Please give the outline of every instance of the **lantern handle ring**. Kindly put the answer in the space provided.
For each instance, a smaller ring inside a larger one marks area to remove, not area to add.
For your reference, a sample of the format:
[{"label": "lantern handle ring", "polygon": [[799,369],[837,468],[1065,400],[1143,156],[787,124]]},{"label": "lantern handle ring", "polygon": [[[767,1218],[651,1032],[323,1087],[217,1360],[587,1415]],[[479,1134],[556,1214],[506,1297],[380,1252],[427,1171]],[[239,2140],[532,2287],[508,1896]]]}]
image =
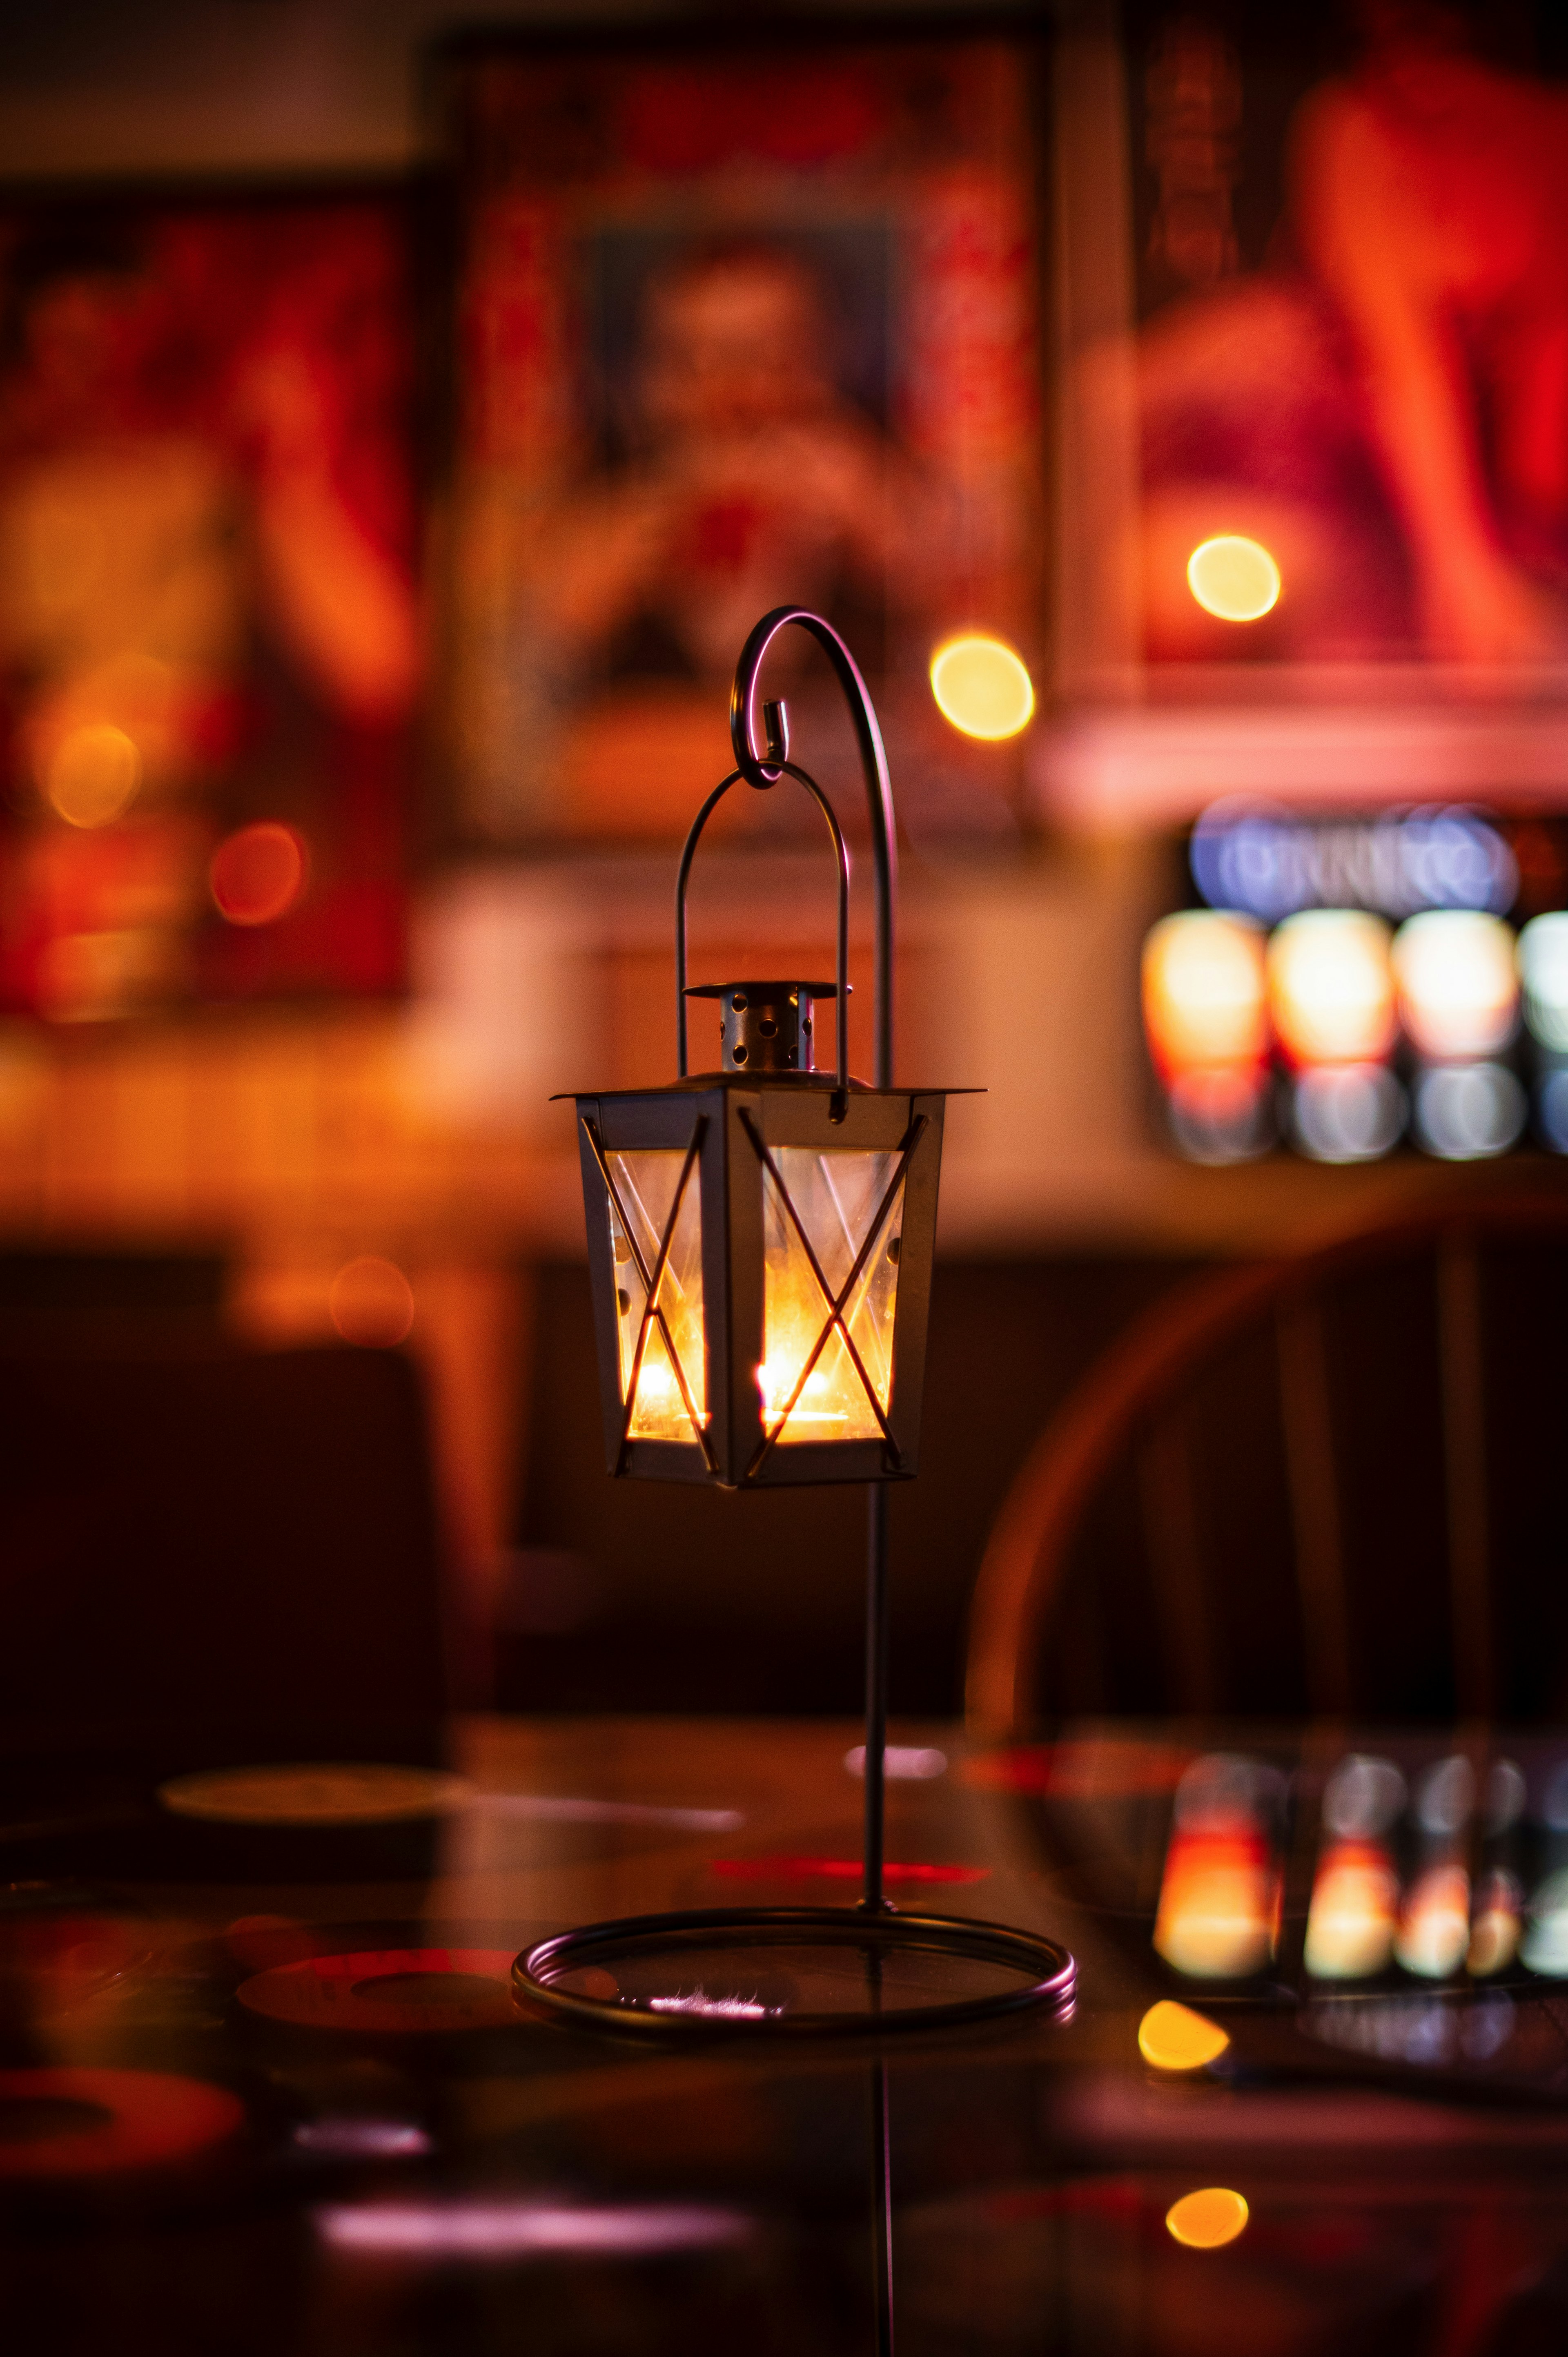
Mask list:
[{"label": "lantern handle ring", "polygon": [[[807,772],[788,760],[784,744],[775,744],[778,764],[769,785],[785,774],[794,778],[811,795],[824,816],[833,845],[838,875],[836,980],[836,1062],[835,1092],[841,1098],[848,1089],[848,929],[850,860],[842,828],[827,795]],[[678,1069],[681,1079],[688,1077],[687,963],[687,888],[695,851],[709,817],[730,789],[742,780],[744,773],[738,769],[725,779],[704,802],[691,827],[682,852],[677,878],[675,946]]]},{"label": "lantern handle ring", "polygon": [[[897,880],[897,843],[893,801],[886,755],[875,714],[865,681],[843,639],[823,618],[811,610],[785,604],[766,614],[750,631],[737,663],[730,705],[731,741],[738,775],[757,790],[768,791],[782,774],[801,775],[788,763],[788,722],[782,704],[764,705],[765,737],[762,751],[757,751],[755,706],[757,677],[773,639],[789,624],[805,629],[825,651],[843,694],[854,723],[868,800],[875,863],[876,902],[875,1015],[875,1085],[882,1090],[893,1086],[893,1026],[892,981]],[[840,1085],[845,1079],[845,1058],[840,1050]],[[841,984],[841,1039],[846,1008]]]}]

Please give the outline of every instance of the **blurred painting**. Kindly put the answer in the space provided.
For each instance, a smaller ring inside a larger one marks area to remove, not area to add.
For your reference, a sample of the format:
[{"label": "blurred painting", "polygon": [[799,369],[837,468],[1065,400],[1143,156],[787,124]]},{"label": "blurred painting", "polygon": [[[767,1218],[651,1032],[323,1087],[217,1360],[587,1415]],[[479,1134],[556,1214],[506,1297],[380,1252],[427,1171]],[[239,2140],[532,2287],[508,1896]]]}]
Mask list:
[{"label": "blurred painting", "polygon": [[[921,37],[857,44],[806,35],[738,48],[721,34],[677,48],[490,48],[464,53],[456,88],[464,195],[451,732],[466,832],[499,843],[666,836],[682,831],[701,796],[727,769],[726,687],[748,629],[769,608],[792,600],[824,611],[850,641],[877,695],[906,822],[916,834],[1008,834],[1017,802],[1016,751],[962,738],[940,718],[929,684],[933,650],[964,629],[997,632],[1032,661],[1040,644],[1043,551],[1031,51],[1021,42]],[[812,728],[829,729],[832,698],[804,640],[778,657],[800,758],[814,760]]]},{"label": "blurred painting", "polygon": [[1130,0],[1123,15],[1134,314],[1128,339],[1107,338],[1081,361],[1086,449],[1114,447],[1129,410],[1136,493],[1097,552],[1095,594],[1130,647],[1153,665],[1273,670],[1405,666],[1411,685],[1441,675],[1450,688],[1561,690],[1568,676],[1568,94],[1563,20],[1546,6],[1484,7],[1426,0],[1350,0],[1338,11],[1292,1],[1263,13],[1235,0]]},{"label": "blurred painting", "polygon": [[0,1002],[59,1020],[92,1020],[198,998],[394,990],[402,980],[411,725],[416,688],[409,218],[403,198],[6,200],[0,228]]}]

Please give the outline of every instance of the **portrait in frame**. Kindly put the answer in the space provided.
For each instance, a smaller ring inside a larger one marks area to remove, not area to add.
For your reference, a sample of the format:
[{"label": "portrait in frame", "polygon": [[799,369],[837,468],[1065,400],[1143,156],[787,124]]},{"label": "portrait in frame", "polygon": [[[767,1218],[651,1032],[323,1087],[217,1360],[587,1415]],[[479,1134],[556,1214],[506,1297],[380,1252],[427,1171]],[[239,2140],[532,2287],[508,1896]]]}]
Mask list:
[{"label": "portrait in frame", "polygon": [[103,188],[5,196],[0,214],[0,1003],[63,1022],[102,1019],[197,1000],[396,992],[403,981],[407,853],[420,659],[416,601],[416,200],[407,188],[313,189]]},{"label": "portrait in frame", "polygon": [[[823,610],[855,648],[885,722],[905,823],[916,835],[1009,836],[1017,831],[1018,754],[958,737],[933,705],[928,673],[933,649],[966,628],[998,633],[1034,663],[1043,646],[1047,534],[1039,340],[1038,56],[1033,41],[968,22],[864,33],[832,27],[572,42],[475,40],[452,50],[446,66],[459,186],[458,392],[449,572],[447,735],[461,833],[472,844],[537,845],[678,837],[697,798],[726,768],[725,694],[740,645],[758,615],[788,600]],[[832,727],[828,686],[792,648],[779,672],[803,759]]]}]

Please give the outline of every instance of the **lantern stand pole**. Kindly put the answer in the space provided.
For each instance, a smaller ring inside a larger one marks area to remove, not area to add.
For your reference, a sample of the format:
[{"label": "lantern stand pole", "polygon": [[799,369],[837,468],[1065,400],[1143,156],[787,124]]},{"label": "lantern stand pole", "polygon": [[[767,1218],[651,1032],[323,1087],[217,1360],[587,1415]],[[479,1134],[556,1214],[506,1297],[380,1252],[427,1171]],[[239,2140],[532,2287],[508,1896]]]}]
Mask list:
[{"label": "lantern stand pole", "polygon": [[[514,1960],[512,1979],[520,2003],[561,2023],[654,2041],[739,2030],[787,2042],[956,2029],[1047,2007],[1059,2018],[1070,2008],[1077,1968],[1068,1950],[1042,1935],[980,1921],[894,1911],[885,1896],[885,1792],[889,1601],[886,1484],[868,1484],[864,1896],[856,1908],[714,1909],[638,1917],[574,1928],[535,1943]],[[782,702],[763,703],[761,750],[757,745],[757,687],[762,663],[776,636],[791,624],[804,629],[828,655],[851,712],[868,796],[875,884],[875,1086],[892,1092],[897,848],[891,788],[878,725],[860,672],[844,642],[824,619],[804,608],[785,605],[766,615],[751,631],[737,664],[729,715],[736,770],[709,796],[688,835],[677,885],[676,946],[679,1069],[687,1077],[685,887],[696,842],[719,799],[740,780],[767,791],[787,774],[807,788],[825,813],[838,857],[840,899],[836,1090],[847,1095],[847,856],[832,808],[813,780],[789,761],[788,719]],[[867,2003],[864,2012],[746,2007],[730,2018],[674,1993],[648,2004],[590,1994],[570,1983],[585,1971],[693,1956],[731,1942],[746,1949],[813,1943],[859,1952],[865,1965]],[[929,2004],[882,2005],[884,1958],[912,1952],[1002,1969],[1015,1983]],[[878,2054],[872,2072],[878,2353],[889,2357],[892,2346],[889,2143],[886,2061]]]},{"label": "lantern stand pole", "polygon": [[[852,715],[867,795],[875,878],[875,1084],[880,1091],[893,1087],[894,1039],[893,972],[897,909],[897,848],[890,779],[879,727],[861,673],[846,644],[830,624],[810,610],[788,606],[773,609],[754,627],[739,657],[731,697],[730,727],[736,768],[752,787],[767,791],[783,776],[789,739],[784,707],[773,702],[763,706],[764,747],[759,753],[755,741],[757,683],[763,662],[778,633],[792,624],[807,630],[827,653]],[[873,1914],[885,1911],[885,1785],[890,1608],[886,1486],[875,1482],[867,1488],[867,1590],[864,1771],[863,1906]],[[847,1012],[841,985],[839,1008],[841,1027]]]}]

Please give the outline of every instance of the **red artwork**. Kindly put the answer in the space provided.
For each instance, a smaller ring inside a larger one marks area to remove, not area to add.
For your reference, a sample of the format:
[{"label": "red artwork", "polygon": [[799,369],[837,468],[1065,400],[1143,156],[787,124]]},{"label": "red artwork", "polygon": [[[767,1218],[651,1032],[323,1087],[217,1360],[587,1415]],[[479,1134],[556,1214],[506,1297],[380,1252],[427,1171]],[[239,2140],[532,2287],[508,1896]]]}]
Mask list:
[{"label": "red artwork", "polygon": [[0,748],[5,810],[0,842],[0,1001],[59,1020],[93,1020],[190,998],[393,990],[402,979],[411,720],[418,686],[410,413],[413,355],[407,216],[400,201],[293,199],[16,205],[0,216]]},{"label": "red artwork", "polygon": [[[1293,1],[1267,20],[1228,0],[1199,7],[1133,0],[1127,28],[1139,318],[1134,333],[1104,335],[1083,352],[1075,387],[1097,529],[1089,562],[1098,659],[1167,665],[1338,666],[1338,694],[1362,665],[1361,690],[1377,695],[1377,665],[1438,666],[1451,689],[1560,694],[1568,653],[1568,95],[1558,82],[1486,53],[1505,27],[1497,11],[1426,0],[1365,0],[1337,13]],[[1270,552],[1277,573],[1258,595],[1232,585],[1209,597],[1190,568],[1213,538],[1247,539]]]},{"label": "red artwork", "polygon": [[[899,780],[900,812],[914,834],[1010,831],[1016,755],[959,742],[933,706],[927,668],[946,636],[982,628],[1037,653],[1045,554],[1030,56],[1023,43],[935,38],[658,53],[627,47],[481,52],[464,66],[459,92],[467,250],[460,282],[460,410],[454,596],[459,669],[454,766],[468,832],[497,842],[670,834],[725,767],[725,688],[747,630],[768,607],[794,599],[829,614],[870,673]],[[791,719],[810,765],[815,673],[792,647]]]}]

